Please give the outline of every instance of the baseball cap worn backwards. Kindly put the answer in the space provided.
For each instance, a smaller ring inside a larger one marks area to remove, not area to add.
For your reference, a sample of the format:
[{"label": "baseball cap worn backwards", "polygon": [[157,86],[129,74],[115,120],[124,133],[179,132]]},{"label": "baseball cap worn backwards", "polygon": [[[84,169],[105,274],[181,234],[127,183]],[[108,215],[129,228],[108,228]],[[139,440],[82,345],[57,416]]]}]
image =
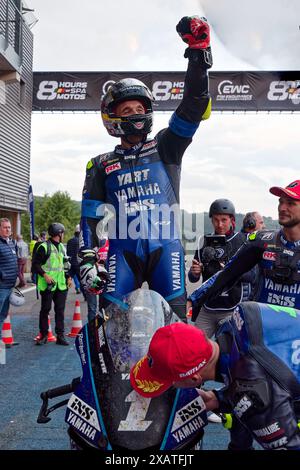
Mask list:
[{"label": "baseball cap worn backwards", "polygon": [[280,197],[285,195],[291,198],[298,200],[300,200],[300,180],[295,180],[286,187],[284,188],[275,186],[270,188],[269,191],[276,196]]},{"label": "baseball cap worn backwards", "polygon": [[193,326],[178,322],[159,328],[152,337],[147,355],[142,358],[131,368],[130,375],[131,384],[135,391],[145,397],[156,397],[160,395],[170,388],[174,382],[177,382],[191,377],[208,363],[213,353],[213,349],[212,345],[206,337],[204,332]]}]

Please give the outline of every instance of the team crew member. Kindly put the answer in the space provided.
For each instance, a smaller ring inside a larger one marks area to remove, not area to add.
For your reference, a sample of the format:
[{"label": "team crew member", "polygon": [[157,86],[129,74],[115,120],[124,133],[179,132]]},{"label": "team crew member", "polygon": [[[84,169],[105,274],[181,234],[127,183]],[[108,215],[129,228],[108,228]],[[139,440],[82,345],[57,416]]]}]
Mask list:
[{"label": "team crew member", "polygon": [[264,230],[266,227],[263,218],[259,212],[255,211],[251,212],[246,213],[244,219],[243,218],[242,228],[241,232],[244,233],[248,234],[258,230]]},{"label": "team crew member", "polygon": [[[179,200],[180,172],[183,154],[190,143],[201,121],[208,118],[210,114],[210,98],[208,92],[208,77],[207,70],[212,65],[209,27],[205,19],[195,16],[182,18],[176,28],[180,36],[189,45],[185,52],[188,62],[183,98],[170,120],[169,127],[162,130],[152,140],[146,140],[152,129],[153,111],[153,96],[148,87],[138,80],[130,78],[121,80],[112,85],[102,99],[101,110],[104,125],[110,135],[121,139],[121,143],[111,152],[94,158],[88,163],[82,203],[82,227],[85,248],[94,248],[98,245],[97,226],[99,220],[104,214],[103,208],[109,206],[109,210],[114,214],[113,223],[108,224],[109,251],[108,258],[108,270],[111,276],[111,281],[104,296],[106,304],[120,301],[125,294],[141,286],[144,281],[148,282],[150,288],[160,293],[170,304],[175,312],[184,318],[186,301],[184,267],[184,255],[178,228],[175,221]],[[100,278],[96,269],[85,269],[85,263],[92,265],[91,250],[82,250],[82,281],[85,287],[95,289]]]},{"label": "team crew member", "polygon": [[67,294],[67,289],[71,284],[71,278],[67,273],[70,268],[70,264],[66,259],[66,254],[64,246],[62,242],[65,230],[63,224],[59,223],[52,223],[48,228],[49,239],[39,245],[34,256],[33,263],[33,268],[37,275],[37,287],[41,297],[41,307],[39,320],[40,338],[36,342],[37,345],[42,345],[47,343],[48,333],[48,316],[51,310],[52,302],[54,303],[55,319],[56,344],[66,346],[69,344],[64,337],[64,313]]},{"label": "team crew member", "polygon": [[[235,232],[235,208],[232,202],[227,199],[217,199],[210,205],[209,214],[214,230],[214,235],[218,235],[220,239],[218,242],[217,237],[206,236],[200,237],[198,249],[196,250],[188,276],[191,282],[195,282],[199,281],[201,274],[204,282],[219,271],[222,270],[232,257],[245,242],[245,235],[240,232]],[[217,328],[219,322],[231,314],[236,305],[243,300],[248,300],[255,280],[255,271],[243,275],[241,279],[224,295],[205,303],[200,312],[196,320],[196,326],[204,330],[208,337],[212,337]]]},{"label": "team crew member", "polygon": [[208,410],[225,413],[232,413],[241,424],[265,450],[276,450],[283,449],[300,450],[300,431],[297,423],[300,418],[299,398],[300,394],[300,368],[299,363],[300,311],[251,302],[245,302],[240,305],[231,318],[226,319],[217,333],[215,341],[208,339],[203,331],[193,326],[178,322],[158,329],[152,337],[147,355],[138,361],[130,370],[130,380],[133,388],[141,395],[149,398],[159,396],[172,386],[179,388],[199,387],[207,380],[215,380],[227,384],[221,390],[215,391],[199,390]]}]

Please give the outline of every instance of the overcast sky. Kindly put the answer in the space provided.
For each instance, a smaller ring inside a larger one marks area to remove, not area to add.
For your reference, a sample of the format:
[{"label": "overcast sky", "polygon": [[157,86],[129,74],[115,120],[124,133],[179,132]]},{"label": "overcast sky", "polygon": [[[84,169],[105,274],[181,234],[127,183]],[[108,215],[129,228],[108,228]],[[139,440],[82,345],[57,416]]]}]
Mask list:
[{"label": "overcast sky", "polygon": [[[183,56],[185,46],[176,33],[175,26],[182,16],[195,14],[207,16],[212,28],[213,71],[232,70],[300,70],[300,0],[253,0],[249,2],[237,0],[139,0],[88,0],[84,2],[77,0],[58,1],[27,0],[27,5],[34,9],[38,22],[34,27],[34,71],[92,71],[185,70],[187,63]],[[258,209],[263,215],[277,217],[277,199],[267,191],[271,185],[285,185],[300,177],[300,114],[213,114],[209,120],[202,123],[184,157],[181,188],[181,206],[191,212],[207,210],[213,200],[220,197],[232,199],[239,213]],[[35,195],[51,194],[57,190],[68,191],[73,199],[80,200],[86,164],[91,157],[113,149],[118,141],[108,135],[103,127],[100,114],[46,114],[34,113],[32,120],[31,181]],[[153,134],[166,125],[170,117],[169,113],[156,113]]]}]

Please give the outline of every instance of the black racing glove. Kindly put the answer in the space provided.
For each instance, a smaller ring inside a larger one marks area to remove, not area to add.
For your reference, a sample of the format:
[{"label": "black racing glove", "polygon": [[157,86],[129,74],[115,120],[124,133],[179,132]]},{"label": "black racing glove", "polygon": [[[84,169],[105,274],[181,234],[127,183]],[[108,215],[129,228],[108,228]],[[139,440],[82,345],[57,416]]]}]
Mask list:
[{"label": "black racing glove", "polygon": [[210,68],[213,64],[210,43],[210,28],[206,18],[197,16],[184,16],[179,22],[176,27],[176,29],[183,41],[187,43],[189,47],[185,51],[184,57],[191,59],[192,61],[200,63],[205,68]]}]

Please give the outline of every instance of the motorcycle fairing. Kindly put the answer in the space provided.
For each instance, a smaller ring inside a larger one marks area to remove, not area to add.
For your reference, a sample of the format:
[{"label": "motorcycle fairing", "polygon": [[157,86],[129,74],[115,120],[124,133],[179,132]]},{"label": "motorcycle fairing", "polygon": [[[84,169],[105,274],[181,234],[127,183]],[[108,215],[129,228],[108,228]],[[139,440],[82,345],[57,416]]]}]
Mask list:
[{"label": "motorcycle fairing", "polygon": [[67,405],[65,420],[76,433],[90,446],[104,450],[112,450],[108,438],[95,386],[94,378],[92,370],[92,365],[94,358],[91,358],[91,352],[89,346],[89,340],[88,325],[85,325],[76,338],[75,345],[81,361],[83,375],[80,383],[71,397]]},{"label": "motorcycle fairing", "polygon": [[68,403],[65,420],[73,430],[87,445],[105,450],[116,449],[124,449],[137,450],[151,448],[166,450],[186,447],[189,443],[200,439],[203,433],[201,428],[206,424],[206,414],[199,403],[201,399],[195,389],[184,389],[180,390],[170,389],[161,396],[151,399],[145,398],[137,394],[131,387],[129,379],[129,371],[119,372],[115,368],[110,355],[102,319],[97,316],[95,320],[84,327],[76,339],[76,348],[81,360],[83,374],[82,379]]},{"label": "motorcycle fairing", "polygon": [[172,411],[164,438],[160,448],[162,450],[170,450],[175,449],[190,448],[190,446],[201,439],[203,435],[203,429],[207,424],[207,415],[205,405],[202,399],[195,388],[189,389],[177,389]]}]

